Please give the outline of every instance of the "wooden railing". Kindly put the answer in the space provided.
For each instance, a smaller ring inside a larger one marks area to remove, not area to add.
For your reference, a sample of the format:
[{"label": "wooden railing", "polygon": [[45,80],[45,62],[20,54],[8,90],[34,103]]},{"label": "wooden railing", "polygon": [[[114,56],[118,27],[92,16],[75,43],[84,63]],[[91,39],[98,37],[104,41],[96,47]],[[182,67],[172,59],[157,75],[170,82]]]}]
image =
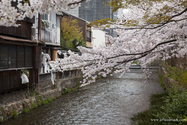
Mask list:
[{"label": "wooden railing", "polygon": [[54,32],[50,32],[44,29],[42,29],[41,34],[41,40],[45,42],[52,43],[56,43],[54,44],[58,43],[56,41],[56,34]]}]

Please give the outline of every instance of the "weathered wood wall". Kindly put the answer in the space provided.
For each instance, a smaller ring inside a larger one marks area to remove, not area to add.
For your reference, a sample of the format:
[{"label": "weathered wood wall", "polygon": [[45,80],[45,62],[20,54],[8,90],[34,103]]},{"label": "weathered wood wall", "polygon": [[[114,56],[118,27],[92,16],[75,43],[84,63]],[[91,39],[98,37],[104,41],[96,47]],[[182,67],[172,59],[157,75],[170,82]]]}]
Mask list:
[{"label": "weathered wood wall", "polygon": [[31,29],[32,23],[30,22],[33,22],[28,19],[28,21],[17,21],[19,22],[17,23],[22,25],[18,27],[9,27],[1,26],[0,29],[0,34],[2,35],[15,37],[20,38],[29,39],[30,41],[31,37]]},{"label": "weathered wood wall", "polygon": [[[0,93],[7,91],[16,89],[20,89],[26,87],[28,84],[22,84],[21,77],[21,70],[13,70],[9,71],[1,71],[0,74]],[[38,69],[29,69],[29,86],[30,85],[38,83]]]}]

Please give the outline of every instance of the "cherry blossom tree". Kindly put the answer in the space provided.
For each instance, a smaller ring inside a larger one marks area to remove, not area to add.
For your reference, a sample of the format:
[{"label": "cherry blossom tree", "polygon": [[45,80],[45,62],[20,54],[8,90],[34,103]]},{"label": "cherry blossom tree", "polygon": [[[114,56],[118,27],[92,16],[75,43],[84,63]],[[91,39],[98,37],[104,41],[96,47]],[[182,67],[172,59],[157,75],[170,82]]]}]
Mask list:
[{"label": "cherry blossom tree", "polygon": [[75,7],[79,5],[82,2],[87,0],[0,0],[0,25],[5,26],[20,26],[17,24],[17,20],[22,20],[26,17],[33,18],[33,16],[37,13],[43,14],[51,12],[55,12],[58,14],[62,14],[61,10],[67,10]]},{"label": "cherry blossom tree", "polygon": [[[121,32],[119,37],[114,38],[110,36],[108,37],[111,44],[108,46],[102,46],[96,49],[88,49],[83,47],[79,47],[79,49],[82,54],[81,56],[73,52],[69,51],[70,56],[64,55],[66,57],[63,59],[58,59],[52,63],[52,71],[61,71],[61,72],[77,68],[82,68],[83,76],[83,82],[82,86],[89,84],[92,82],[94,82],[98,75],[105,77],[109,74],[114,72],[122,72],[122,74],[128,71],[131,62],[138,59],[142,67],[147,67],[153,61],[157,59],[165,60],[175,56],[178,57],[183,57],[187,52],[187,46],[186,42],[187,34],[187,0],[118,0],[113,0],[108,4],[113,7],[114,11],[120,8],[129,10],[116,20],[105,19],[101,21],[97,21],[92,23],[94,27],[104,29],[102,28],[106,28],[115,29]],[[9,26],[17,26],[16,21],[18,20],[22,20],[26,17],[32,18],[37,12],[41,14],[46,13],[53,11],[60,14],[60,11],[66,9],[70,9],[78,5],[82,2],[87,0],[28,0],[24,2],[21,0],[0,0],[0,25]],[[19,3],[18,4],[17,8],[11,6],[11,1]]]},{"label": "cherry blossom tree", "polygon": [[184,0],[156,0],[138,1],[126,0],[126,2],[120,0],[124,6],[128,11],[121,17],[116,20],[105,19],[101,21],[97,21],[92,23],[95,27],[103,29],[113,29],[120,30],[120,36],[115,38],[109,37],[111,45],[107,46],[102,46],[96,49],[87,49],[83,47],[78,47],[82,54],[81,56],[70,51],[69,52],[70,56],[63,59],[59,59],[53,62],[54,70],[63,71],[81,67],[84,77],[82,86],[95,82],[95,80],[100,74],[104,77],[113,72],[122,72],[122,75],[129,70],[129,67],[134,60],[139,60],[141,66],[145,68],[145,73],[147,73],[146,69],[153,61],[158,59],[165,60],[175,56],[178,57],[183,57],[187,52],[187,12],[187,2]]}]

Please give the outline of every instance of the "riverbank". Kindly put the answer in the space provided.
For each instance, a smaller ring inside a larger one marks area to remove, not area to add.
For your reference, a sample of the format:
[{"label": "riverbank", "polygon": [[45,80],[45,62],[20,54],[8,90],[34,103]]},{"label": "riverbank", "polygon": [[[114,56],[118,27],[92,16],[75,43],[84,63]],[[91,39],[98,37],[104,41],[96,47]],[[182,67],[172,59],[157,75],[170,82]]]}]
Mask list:
[{"label": "riverbank", "polygon": [[50,80],[45,81],[45,80],[39,83],[39,86],[35,85],[33,86],[29,86],[28,84],[28,88],[20,89],[22,90],[17,90],[5,93],[1,93],[0,96],[0,123],[6,121],[11,118],[13,118],[19,115],[19,114],[26,113],[31,110],[38,107],[48,103],[59,97],[63,94],[67,92],[69,92],[76,89],[80,87],[79,81],[83,80],[82,79],[82,74],[80,70],[75,70],[77,71],[70,71],[65,73],[67,74],[57,73],[56,74],[56,79],[54,80],[55,84],[53,85]]},{"label": "riverbank", "polygon": [[[150,99],[150,102],[149,109],[142,112],[140,112],[133,116],[131,119],[133,121],[133,125],[166,125],[164,124],[176,125],[180,124],[181,125],[186,125],[187,123],[187,108],[186,110],[187,103],[187,99],[186,101],[187,95],[187,91],[186,86],[187,86],[186,82],[183,83],[177,82],[182,80],[187,77],[184,75],[186,71],[181,70],[177,69],[177,73],[176,71],[176,67],[172,67],[170,66],[168,67],[160,67],[159,77],[159,81],[165,92],[160,94],[153,94]],[[176,77],[173,76],[177,76],[178,81],[176,81],[172,78],[176,78]]]},{"label": "riverbank", "polygon": [[145,76],[141,69],[131,69],[131,71],[119,78],[120,74],[115,74],[112,76],[100,79],[99,79],[94,83],[91,84],[59,97],[51,103],[43,106],[38,107],[37,109],[33,110],[26,114],[21,115],[15,118],[3,123],[2,125],[11,125],[15,124],[26,125],[33,124],[37,125],[42,124],[46,125],[57,124],[61,125],[62,124],[104,124],[109,125],[107,124],[121,125],[119,124],[126,125],[131,125],[131,117],[138,112],[148,109],[149,103],[149,98],[151,94],[164,92],[163,91],[158,82],[157,69],[152,69],[153,75],[149,80],[148,78],[148,83],[144,83]]}]

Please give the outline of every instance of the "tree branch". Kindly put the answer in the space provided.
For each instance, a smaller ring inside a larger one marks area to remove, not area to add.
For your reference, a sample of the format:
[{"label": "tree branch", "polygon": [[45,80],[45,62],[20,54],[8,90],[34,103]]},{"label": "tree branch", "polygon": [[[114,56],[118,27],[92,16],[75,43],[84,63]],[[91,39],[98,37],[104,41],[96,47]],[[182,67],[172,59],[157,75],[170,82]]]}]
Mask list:
[{"label": "tree branch", "polygon": [[177,39],[172,39],[174,40],[165,41],[158,44],[154,47],[151,49],[144,52],[138,53],[124,54],[112,57],[106,59],[112,59],[117,57],[126,56],[139,55],[143,55],[149,53],[155,49],[159,46],[165,44],[177,41]]},{"label": "tree branch", "polygon": [[[186,12],[187,12],[187,8],[186,7],[183,11],[177,14],[170,17],[166,22],[162,23],[157,23],[158,26],[150,27],[146,27],[152,24],[148,24],[143,26],[128,28],[119,28],[121,27],[113,28],[109,28],[112,29],[120,29],[129,30],[144,29],[154,29],[164,26],[164,25],[169,23],[172,22],[181,21],[187,19],[187,18],[185,18],[178,20],[170,20],[173,19],[175,17],[179,16]],[[157,24],[153,24],[151,25],[155,25]]]},{"label": "tree branch", "polygon": [[81,0],[77,2],[69,3],[68,6],[69,6],[81,3],[82,2],[87,1],[85,0]]}]

